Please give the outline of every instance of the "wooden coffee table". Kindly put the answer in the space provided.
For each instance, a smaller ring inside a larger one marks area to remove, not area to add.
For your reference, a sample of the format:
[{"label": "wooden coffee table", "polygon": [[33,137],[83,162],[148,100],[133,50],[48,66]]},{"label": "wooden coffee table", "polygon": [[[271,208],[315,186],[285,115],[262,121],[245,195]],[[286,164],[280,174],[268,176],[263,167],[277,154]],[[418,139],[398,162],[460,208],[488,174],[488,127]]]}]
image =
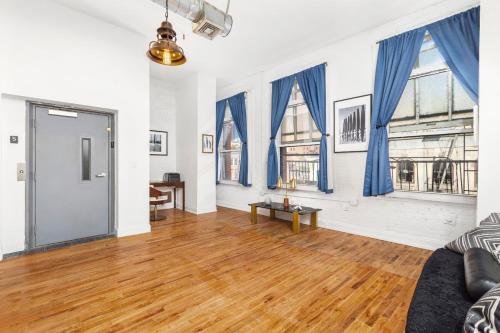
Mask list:
[{"label": "wooden coffee table", "polygon": [[268,209],[270,210],[270,216],[272,219],[276,219],[275,212],[278,211],[290,213],[294,216],[293,217],[292,229],[294,233],[300,233],[300,216],[305,215],[311,215],[310,225],[312,229],[317,229],[317,212],[322,210],[314,208],[302,206],[302,210],[294,210],[295,205],[290,205],[286,210],[282,203],[278,203],[274,202],[269,205],[264,202],[250,203],[251,209],[251,224],[257,224],[257,208]]}]

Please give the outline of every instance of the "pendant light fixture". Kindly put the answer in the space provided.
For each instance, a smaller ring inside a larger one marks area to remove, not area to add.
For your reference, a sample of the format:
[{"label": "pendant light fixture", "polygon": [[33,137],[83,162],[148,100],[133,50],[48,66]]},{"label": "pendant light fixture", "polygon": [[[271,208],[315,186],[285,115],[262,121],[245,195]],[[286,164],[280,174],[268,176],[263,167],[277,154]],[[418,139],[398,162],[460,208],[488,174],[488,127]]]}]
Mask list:
[{"label": "pendant light fixture", "polygon": [[184,64],[186,60],[183,49],[176,44],[177,40],[176,33],[168,19],[168,0],[166,0],[166,6],[165,19],[157,30],[157,40],[150,42],[147,56],[153,61],[160,64],[170,66],[176,66]]}]

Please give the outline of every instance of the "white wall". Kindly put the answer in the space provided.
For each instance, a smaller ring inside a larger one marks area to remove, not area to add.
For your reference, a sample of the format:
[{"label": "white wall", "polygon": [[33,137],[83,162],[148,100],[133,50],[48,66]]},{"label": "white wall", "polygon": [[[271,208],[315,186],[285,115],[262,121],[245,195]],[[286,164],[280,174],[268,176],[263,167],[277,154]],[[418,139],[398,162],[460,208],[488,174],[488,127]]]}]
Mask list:
[{"label": "white wall", "polygon": [[199,73],[190,76],[179,82],[176,90],[177,112],[176,122],[177,140],[177,168],[186,184],[186,210],[198,214],[216,211],[215,168],[215,154],[202,154],[202,134],[215,135],[215,119],[216,85],[215,77],[203,73]]},{"label": "white wall", "polygon": [[[168,156],[160,156],[150,155],[149,159],[150,165],[150,180],[155,181],[162,180],[164,172],[177,172],[176,155],[176,144],[177,140],[176,133],[176,107],[175,88],[170,84],[157,78],[152,78],[150,82],[150,130],[166,131],[168,134]],[[173,208],[173,202],[159,207],[161,209]],[[178,202],[181,197],[179,194]]]},{"label": "white wall", "polygon": [[201,73],[198,79],[198,121],[197,126],[198,134],[196,139],[197,143],[198,159],[198,170],[197,193],[198,200],[197,209],[197,213],[206,213],[216,211],[216,197],[215,174],[215,148],[213,153],[202,153],[202,134],[208,134],[213,136],[213,140],[215,143],[216,87],[216,80],[214,76]]},{"label": "white wall", "polygon": [[480,100],[479,123],[479,180],[478,212],[477,216],[478,222],[492,212],[500,212],[500,178],[498,174],[500,162],[500,136],[497,129],[500,122],[500,105],[499,101],[500,89],[498,82],[500,75],[500,45],[499,41],[500,25],[500,0],[482,0],[481,4],[480,69]]},{"label": "white wall", "polygon": [[[40,100],[112,110],[116,110],[116,150],[117,154],[116,215],[119,236],[146,232],[150,230],[148,215],[148,192],[149,170],[148,148],[149,112],[149,61],[144,55],[144,48],[148,41],[144,37],[71,10],[47,0],[34,1],[24,0],[2,0],[0,4],[0,25],[2,48],[0,55],[0,89],[1,95],[0,110],[0,216],[2,253],[7,253],[24,250],[25,214],[24,183],[16,181],[15,163],[25,161],[25,100]],[[20,135],[21,143],[13,146],[8,143],[9,135]]]},{"label": "white wall", "polygon": [[197,192],[198,152],[197,108],[198,80],[197,75],[193,75],[179,82],[176,91],[177,114],[176,119],[177,141],[177,153],[176,157],[178,170],[181,174],[181,179],[185,181],[186,199],[186,210],[196,213],[197,201],[196,190]]},{"label": "white wall", "polygon": [[152,78],[150,84],[150,129],[155,130],[168,132],[168,156],[150,156],[150,176],[151,180],[162,180],[163,174],[167,172],[176,172],[177,168],[176,161],[176,148],[177,144],[176,129],[176,107],[175,90],[172,85],[158,79]]},{"label": "white wall", "polygon": [[[249,141],[249,148],[255,157],[249,162],[254,183],[251,188],[222,184],[217,186],[217,205],[248,210],[247,204],[253,201],[262,200],[267,194],[275,200],[282,200],[282,193],[266,190],[266,168],[270,131],[271,81],[327,61],[327,104],[328,108],[327,131],[333,133],[332,109],[333,101],[365,94],[372,93],[377,49],[376,41],[440,19],[477,5],[477,1],[467,0],[445,2],[383,26],[338,42],[287,62],[281,63],[268,70],[253,76],[241,82],[218,90],[217,99],[225,98],[241,91],[248,91],[248,117],[253,126],[249,126],[249,133],[254,139]],[[329,179],[335,190],[334,194],[327,195],[316,192],[295,192],[291,199],[292,203],[298,203],[324,209],[319,215],[319,226],[426,248],[438,248],[475,225],[476,202],[474,198],[453,197],[437,194],[406,194],[396,193],[384,197],[364,198],[362,192],[366,153],[355,153],[333,154],[332,142],[333,136],[329,137]]]}]

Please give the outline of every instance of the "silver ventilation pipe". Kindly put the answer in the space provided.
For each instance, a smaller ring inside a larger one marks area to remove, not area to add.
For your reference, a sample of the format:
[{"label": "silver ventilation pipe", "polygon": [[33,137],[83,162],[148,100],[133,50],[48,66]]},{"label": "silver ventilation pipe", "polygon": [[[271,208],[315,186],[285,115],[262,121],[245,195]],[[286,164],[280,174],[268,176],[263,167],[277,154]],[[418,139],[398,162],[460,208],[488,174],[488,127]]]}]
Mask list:
[{"label": "silver ventilation pipe", "polygon": [[[233,21],[232,17],[225,12],[215,7],[203,0],[168,0],[168,4],[169,10],[193,22],[193,32],[211,40],[217,36],[226,37],[232,29]],[[160,5],[165,9],[165,0],[150,0],[153,2]]]}]

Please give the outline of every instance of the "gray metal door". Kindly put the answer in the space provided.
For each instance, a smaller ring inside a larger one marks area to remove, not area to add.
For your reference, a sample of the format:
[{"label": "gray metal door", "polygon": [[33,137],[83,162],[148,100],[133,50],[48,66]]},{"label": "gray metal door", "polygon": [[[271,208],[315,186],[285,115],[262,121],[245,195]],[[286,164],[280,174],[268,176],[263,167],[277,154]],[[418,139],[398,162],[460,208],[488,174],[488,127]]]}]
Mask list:
[{"label": "gray metal door", "polygon": [[34,162],[33,193],[34,205],[33,220],[31,224],[32,236],[30,247],[35,248],[73,240],[110,234],[109,211],[109,192],[110,160],[109,156],[111,128],[111,120],[109,115],[74,111],[64,111],[41,106],[35,106],[31,117],[34,117]]}]

